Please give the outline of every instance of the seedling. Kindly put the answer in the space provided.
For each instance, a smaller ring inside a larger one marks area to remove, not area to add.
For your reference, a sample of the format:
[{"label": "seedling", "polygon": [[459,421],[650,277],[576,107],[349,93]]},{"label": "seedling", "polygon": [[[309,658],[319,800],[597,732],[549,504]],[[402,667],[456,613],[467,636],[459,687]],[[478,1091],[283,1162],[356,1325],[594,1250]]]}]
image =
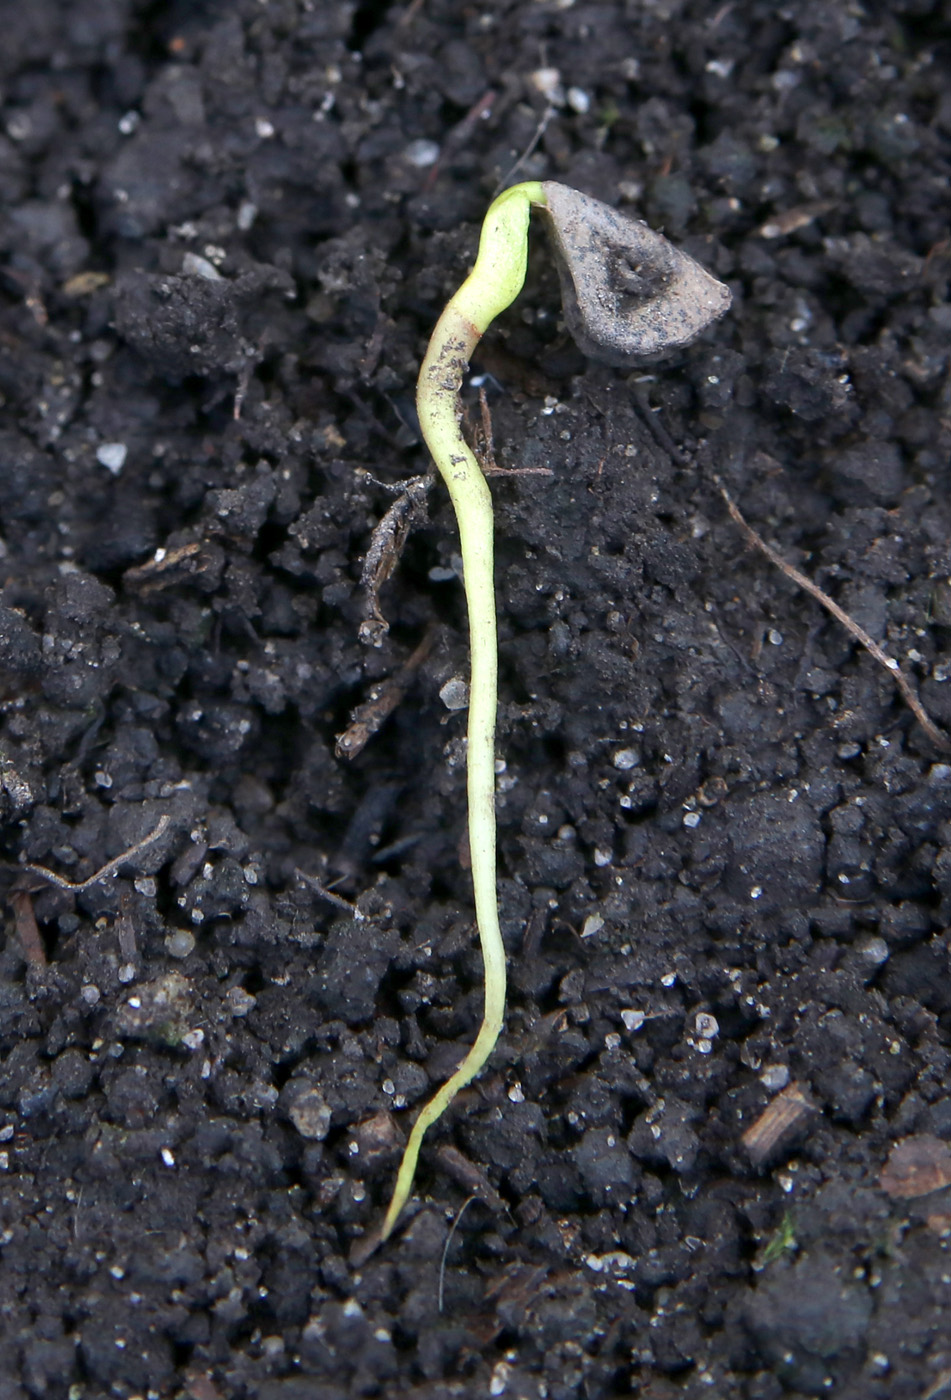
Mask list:
[{"label": "seedling", "polygon": [[496,887],[495,732],[497,701],[497,638],[493,570],[493,510],[485,475],[461,433],[459,393],[471,354],[491,322],[515,300],[525,280],[530,212],[534,206],[547,216],[560,278],[566,324],[585,354],[617,365],[653,360],[687,344],[730,307],[729,290],[648,226],[628,220],[601,202],[554,182],[530,182],[511,187],[494,201],[486,214],[474,270],[447,304],[434,331],[418,377],[417,404],[423,436],[450,493],[459,528],[470,636],[470,672],[467,763],[468,834],[475,907],[484,965],[484,1012],[477,1038],[457,1069],[423,1108],[408,1139],[380,1236],[387,1239],[410,1195],[423,1137],[459,1092],[481,1071],[497,1042],[503,1020],[506,991],[505,955],[499,924]]}]

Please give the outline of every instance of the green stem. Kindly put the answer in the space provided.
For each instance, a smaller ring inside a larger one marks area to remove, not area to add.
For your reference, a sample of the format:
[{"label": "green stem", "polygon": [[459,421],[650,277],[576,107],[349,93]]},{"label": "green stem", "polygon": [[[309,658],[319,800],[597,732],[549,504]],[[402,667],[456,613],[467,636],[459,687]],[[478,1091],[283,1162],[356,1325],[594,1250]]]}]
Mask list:
[{"label": "green stem", "polygon": [[461,1089],[481,1071],[497,1042],[503,1022],[506,990],[505,954],[499,924],[496,882],[495,731],[497,705],[497,635],[494,586],[493,510],[490,491],[477,461],[461,434],[459,392],[472,352],[491,321],[514,301],[523,286],[527,263],[528,229],[531,206],[546,204],[542,184],[530,181],[507,190],[490,206],[483,225],[478,256],[473,271],[447,305],[434,330],[418,379],[417,404],[423,436],[449,491],[459,526],[470,635],[470,674],[467,750],[468,832],[475,907],[484,965],[484,1016],[477,1037],[459,1067],[420,1112],[408,1140],[382,1230],[383,1241],[390,1235],[411,1191],[423,1138]]}]

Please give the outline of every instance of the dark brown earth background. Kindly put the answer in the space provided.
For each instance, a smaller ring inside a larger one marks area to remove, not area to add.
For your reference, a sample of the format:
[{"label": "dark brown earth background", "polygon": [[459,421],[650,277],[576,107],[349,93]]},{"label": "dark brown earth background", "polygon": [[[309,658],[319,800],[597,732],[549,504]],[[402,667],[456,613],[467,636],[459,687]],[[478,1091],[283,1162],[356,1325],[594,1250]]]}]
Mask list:
[{"label": "dark brown earth background", "polygon": [[[827,589],[907,669],[936,723],[951,729],[951,240],[951,13],[930,0],[384,2],[9,0],[0,41],[0,489],[4,940],[0,963],[0,1398],[254,1400],[356,1397],[709,1400],[928,1400],[951,1387],[951,968],[951,759],[926,737],[881,666],[744,539],[717,490],[721,477],[755,527]],[[500,466],[552,473],[496,478],[501,656],[500,887],[512,982],[507,1028],[489,1067],[430,1136],[403,1230],[368,1260],[360,1248],[380,1221],[409,1121],[476,1030],[482,992],[464,847],[464,715],[439,697],[468,664],[454,521],[443,489],[432,488],[380,603],[391,628],[377,648],[361,642],[361,562],[399,484],[426,470],[412,394],[428,331],[472,260],[482,214],[501,180],[555,178],[648,220],[732,286],[732,313],[677,362],[633,373],[589,366],[560,327],[556,272],[539,235],[525,291],[478,355]],[[352,762],[334,755],[352,710],[390,683],[399,705]]]}]

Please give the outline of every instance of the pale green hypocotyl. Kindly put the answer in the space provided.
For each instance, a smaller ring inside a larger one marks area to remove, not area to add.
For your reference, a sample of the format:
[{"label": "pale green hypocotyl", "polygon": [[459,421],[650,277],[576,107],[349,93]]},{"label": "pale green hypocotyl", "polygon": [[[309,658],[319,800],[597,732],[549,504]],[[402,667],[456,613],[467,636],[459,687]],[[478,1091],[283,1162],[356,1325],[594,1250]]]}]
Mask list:
[{"label": "pale green hypocotyl", "polygon": [[420,1112],[408,1140],[382,1230],[383,1241],[390,1235],[411,1191],[423,1137],[463,1087],[481,1071],[497,1042],[503,1021],[506,991],[505,953],[500,930],[496,888],[495,733],[497,703],[497,635],[493,567],[494,554],[492,498],[483,472],[461,433],[459,392],[472,352],[491,322],[514,301],[523,286],[527,265],[529,217],[532,205],[545,206],[545,193],[540,182],[527,182],[508,189],[491,204],[484,221],[474,270],[450,300],[436,325],[420,373],[417,392],[418,415],[425,441],[449,491],[458,522],[470,635],[470,675],[467,744],[468,835],[476,915],[484,964],[484,1014],[477,1037],[459,1067]]},{"label": "pale green hypocotyl", "polygon": [[485,1011],[477,1038],[458,1069],[423,1109],[408,1140],[381,1236],[387,1239],[410,1193],[423,1136],[460,1090],[481,1070],[497,1042],[503,1020],[506,977],[496,893],[495,763],[494,738],[497,699],[497,645],[493,569],[493,518],[490,492],[480,467],[461,435],[459,393],[472,351],[493,319],[511,304],[522,288],[526,270],[529,215],[533,205],[545,210],[561,284],[565,323],[584,353],[620,366],[659,358],[690,343],[730,307],[730,290],[647,225],[628,219],[600,201],[555,182],[516,185],[493,202],[485,218],[476,266],[446,307],[434,331],[419,377],[417,400],[422,432],[452,498],[459,526],[470,631],[471,670],[468,733],[468,813],[472,879],[485,971]]}]

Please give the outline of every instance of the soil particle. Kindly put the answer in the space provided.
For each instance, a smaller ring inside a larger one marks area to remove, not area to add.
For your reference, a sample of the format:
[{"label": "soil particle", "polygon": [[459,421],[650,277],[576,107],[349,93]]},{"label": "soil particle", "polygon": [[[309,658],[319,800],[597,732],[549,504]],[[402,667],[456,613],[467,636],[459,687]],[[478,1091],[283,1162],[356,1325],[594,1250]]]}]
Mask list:
[{"label": "soil particle", "polygon": [[829,1377],[835,1382],[836,1371],[863,1350],[873,1305],[867,1289],[843,1279],[834,1262],[817,1249],[811,1258],[780,1272],[754,1295],[745,1318],[760,1355],[784,1381],[803,1393],[828,1387]]}]

